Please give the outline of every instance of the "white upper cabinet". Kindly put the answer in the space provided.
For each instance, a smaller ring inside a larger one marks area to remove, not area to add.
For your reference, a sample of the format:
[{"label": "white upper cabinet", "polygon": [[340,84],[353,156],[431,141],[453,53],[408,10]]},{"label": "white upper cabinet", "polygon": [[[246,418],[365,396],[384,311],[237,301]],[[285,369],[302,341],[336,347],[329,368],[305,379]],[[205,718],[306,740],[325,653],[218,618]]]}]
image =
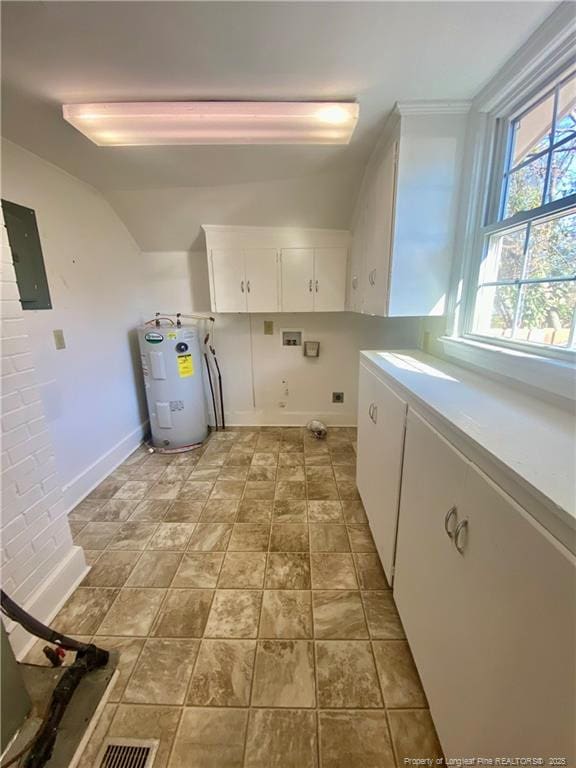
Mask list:
[{"label": "white upper cabinet", "polygon": [[457,200],[468,105],[455,102],[438,103],[398,104],[367,166],[354,217],[351,266],[348,283],[348,310],[382,316],[432,316],[445,314],[454,245]]},{"label": "white upper cabinet", "polygon": [[302,248],[286,249],[281,250],[281,262],[282,312],[331,312],[345,310],[347,257],[347,249],[340,247],[306,249]]},{"label": "white upper cabinet", "polygon": [[339,230],[251,227],[205,226],[207,246],[212,312],[332,312],[345,311],[349,237],[348,231]]}]

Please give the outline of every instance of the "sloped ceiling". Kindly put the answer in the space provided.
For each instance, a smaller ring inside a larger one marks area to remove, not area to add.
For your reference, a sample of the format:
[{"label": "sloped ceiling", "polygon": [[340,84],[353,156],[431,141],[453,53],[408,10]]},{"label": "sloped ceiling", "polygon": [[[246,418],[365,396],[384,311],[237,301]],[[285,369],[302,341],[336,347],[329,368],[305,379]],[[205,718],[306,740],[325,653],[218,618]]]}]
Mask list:
[{"label": "sloped ceiling", "polygon": [[[424,98],[471,98],[555,7],[551,2],[83,2],[2,2],[2,35],[3,135],[100,189],[110,200],[144,250],[187,249],[198,244],[200,223],[292,224],[347,227],[363,167],[385,119],[396,100]],[[130,100],[197,100],[201,99],[358,100],[361,118],[351,144],[345,147],[251,147],[97,148],[61,119],[62,102]]]}]

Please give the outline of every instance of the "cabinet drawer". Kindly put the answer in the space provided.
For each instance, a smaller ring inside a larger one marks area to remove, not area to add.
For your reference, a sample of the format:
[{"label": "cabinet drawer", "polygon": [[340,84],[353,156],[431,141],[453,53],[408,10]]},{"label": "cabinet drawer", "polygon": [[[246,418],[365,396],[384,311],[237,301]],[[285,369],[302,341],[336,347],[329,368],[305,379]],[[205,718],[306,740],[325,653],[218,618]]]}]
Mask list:
[{"label": "cabinet drawer", "polygon": [[380,558],[389,582],[392,583],[396,540],[396,534],[406,413],[407,404],[368,369],[361,365],[359,379],[357,483]]}]

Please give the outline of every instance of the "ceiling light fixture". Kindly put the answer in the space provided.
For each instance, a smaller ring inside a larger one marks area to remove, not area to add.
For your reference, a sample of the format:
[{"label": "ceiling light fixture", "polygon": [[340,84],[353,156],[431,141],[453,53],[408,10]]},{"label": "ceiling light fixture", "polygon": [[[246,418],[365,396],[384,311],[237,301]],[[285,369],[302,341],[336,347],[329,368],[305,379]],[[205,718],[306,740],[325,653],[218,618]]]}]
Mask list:
[{"label": "ceiling light fixture", "polygon": [[63,118],[98,146],[137,146],[235,144],[348,144],[358,121],[359,107],[353,103],[317,102],[130,102],[126,103],[98,103],[63,105]]}]

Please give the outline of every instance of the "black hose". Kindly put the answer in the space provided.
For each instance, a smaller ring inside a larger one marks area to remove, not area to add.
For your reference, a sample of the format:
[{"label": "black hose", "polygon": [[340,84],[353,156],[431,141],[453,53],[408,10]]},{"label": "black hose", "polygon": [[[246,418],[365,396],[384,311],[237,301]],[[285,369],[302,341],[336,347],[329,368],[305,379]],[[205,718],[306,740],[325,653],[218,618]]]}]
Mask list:
[{"label": "black hose", "polygon": [[224,408],[223,393],[221,372],[219,366],[214,347],[210,346],[210,350],[214,359],[215,364],[217,369],[218,377],[219,393],[221,414],[222,428],[225,431],[225,421]]},{"label": "black hose", "polygon": [[204,351],[204,356],[206,365],[207,373],[211,395],[214,413],[215,423],[215,428],[218,432],[218,417],[217,413],[215,396],[214,391],[210,367],[207,353]]}]

